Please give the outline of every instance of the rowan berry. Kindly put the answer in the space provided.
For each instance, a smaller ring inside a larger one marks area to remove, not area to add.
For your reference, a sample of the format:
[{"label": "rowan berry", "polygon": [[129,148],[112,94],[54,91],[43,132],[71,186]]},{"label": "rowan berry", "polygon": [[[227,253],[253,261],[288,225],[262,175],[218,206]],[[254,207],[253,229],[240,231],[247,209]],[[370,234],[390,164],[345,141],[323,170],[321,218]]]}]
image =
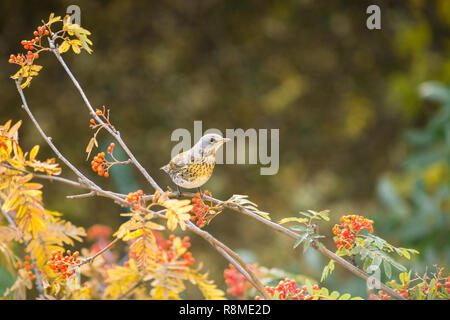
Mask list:
[{"label": "rowan berry", "polygon": [[357,236],[359,232],[365,229],[369,230],[370,233],[373,233],[373,221],[365,218],[361,216],[353,215],[342,216],[340,220],[341,224],[335,224],[332,230],[335,235],[334,240],[336,245],[338,249],[343,246],[347,249],[350,249],[353,245],[355,237]]},{"label": "rowan berry", "polygon": [[[251,287],[247,280],[234,266],[230,264],[229,269],[225,269],[224,272],[225,282],[228,288],[227,291],[228,294],[237,298],[238,299],[243,299],[247,297],[248,291]],[[251,270],[257,274],[260,272],[255,264],[251,264],[247,266],[251,269]],[[269,292],[269,288],[266,290]]]}]

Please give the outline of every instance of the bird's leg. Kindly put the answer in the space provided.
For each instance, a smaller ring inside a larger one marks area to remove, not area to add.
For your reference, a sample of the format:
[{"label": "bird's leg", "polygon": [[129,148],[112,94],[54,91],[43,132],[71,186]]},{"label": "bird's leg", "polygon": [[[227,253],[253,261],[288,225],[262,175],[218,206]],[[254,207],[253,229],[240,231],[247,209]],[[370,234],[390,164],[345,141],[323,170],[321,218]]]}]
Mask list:
[{"label": "bird's leg", "polygon": [[181,195],[181,191],[178,185],[177,186],[177,197],[180,198],[181,198],[182,194]]},{"label": "bird's leg", "polygon": [[202,188],[198,187],[198,192],[200,193],[200,197],[203,198],[201,189]]}]

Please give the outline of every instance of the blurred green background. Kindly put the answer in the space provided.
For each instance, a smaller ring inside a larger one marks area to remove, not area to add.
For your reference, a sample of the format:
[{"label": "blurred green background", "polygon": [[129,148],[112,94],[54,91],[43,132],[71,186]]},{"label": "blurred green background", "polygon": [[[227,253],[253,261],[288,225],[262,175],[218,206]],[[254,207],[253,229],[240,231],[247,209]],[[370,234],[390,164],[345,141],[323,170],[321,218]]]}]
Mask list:
[{"label": "blurred green background", "polygon": [[[330,209],[332,220],[321,225],[321,232],[328,236],[327,246],[334,251],[331,228],[343,214],[359,214],[375,220],[375,233],[398,246],[416,248],[422,253],[411,263],[419,272],[434,264],[448,266],[450,258],[449,216],[450,158],[450,93],[446,87],[450,80],[450,2],[445,0],[375,1],[313,1],[309,0],[251,1],[78,1],[23,1],[3,0],[0,4],[2,15],[0,22],[0,122],[24,120],[20,135],[22,148],[27,151],[35,144],[41,144],[41,158],[54,156],[42,140],[23,110],[13,82],[8,77],[17,69],[6,61],[10,54],[20,52],[20,40],[31,38],[32,31],[52,12],[64,16],[68,4],[80,5],[82,26],[92,32],[93,55],[66,53],[65,59],[95,107],[105,105],[111,109],[111,120],[137,158],[163,187],[174,185],[159,168],[168,162],[173,144],[170,140],[171,132],[179,127],[193,131],[193,120],[203,120],[203,128],[280,129],[280,171],[274,176],[261,176],[259,165],[218,165],[211,180],[205,186],[219,199],[228,199],[233,194],[246,194],[276,221],[302,210]],[[37,63],[45,67],[25,91],[32,109],[44,129],[60,149],[73,163],[105,188],[126,192],[141,188],[146,192],[153,191],[134,169],[114,167],[113,179],[99,178],[92,173],[84,151],[91,135],[89,116],[79,95],[58,63],[51,54],[42,54]],[[293,249],[291,240],[246,217],[226,210],[205,229],[242,254],[248,261],[318,278],[327,261],[311,249],[304,255]],[[94,224],[104,224],[116,228],[121,224],[120,208],[105,198],[70,200],[64,197],[81,191],[62,185],[45,182],[44,200],[47,208],[62,212],[65,218],[87,228]],[[228,263],[201,239],[192,235],[194,257],[205,262],[213,278],[223,287],[223,270]],[[336,271],[324,284],[330,288],[365,296],[365,283],[338,266]],[[381,7],[382,29],[371,31],[366,28],[366,7],[376,3]],[[0,269],[0,289],[12,281],[9,276]],[[103,148],[112,140],[102,133],[99,138]],[[73,178],[72,174],[63,166],[63,176]]]}]

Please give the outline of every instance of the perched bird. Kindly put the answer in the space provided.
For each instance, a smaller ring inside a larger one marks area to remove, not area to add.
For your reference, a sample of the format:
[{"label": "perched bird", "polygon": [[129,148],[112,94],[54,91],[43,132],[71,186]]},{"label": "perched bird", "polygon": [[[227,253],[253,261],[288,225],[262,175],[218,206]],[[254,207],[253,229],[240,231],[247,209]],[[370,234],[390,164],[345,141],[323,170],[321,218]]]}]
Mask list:
[{"label": "perched bird", "polygon": [[190,189],[194,188],[198,188],[200,193],[201,193],[200,187],[209,180],[215,165],[215,153],[223,144],[231,140],[216,134],[206,134],[189,150],[181,153],[173,157],[169,163],[161,168],[163,170],[168,173],[173,182],[177,185],[178,193],[181,194],[179,187]]}]

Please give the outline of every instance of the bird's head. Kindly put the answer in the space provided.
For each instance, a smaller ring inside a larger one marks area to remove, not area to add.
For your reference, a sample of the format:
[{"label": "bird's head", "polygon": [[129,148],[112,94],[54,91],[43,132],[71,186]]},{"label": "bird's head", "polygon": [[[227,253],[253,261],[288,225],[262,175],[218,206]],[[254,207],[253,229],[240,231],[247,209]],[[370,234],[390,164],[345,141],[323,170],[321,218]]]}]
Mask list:
[{"label": "bird's head", "polygon": [[217,150],[225,143],[232,140],[228,138],[224,138],[218,134],[206,134],[198,141],[194,148],[200,151],[201,151],[204,156],[214,155]]}]

